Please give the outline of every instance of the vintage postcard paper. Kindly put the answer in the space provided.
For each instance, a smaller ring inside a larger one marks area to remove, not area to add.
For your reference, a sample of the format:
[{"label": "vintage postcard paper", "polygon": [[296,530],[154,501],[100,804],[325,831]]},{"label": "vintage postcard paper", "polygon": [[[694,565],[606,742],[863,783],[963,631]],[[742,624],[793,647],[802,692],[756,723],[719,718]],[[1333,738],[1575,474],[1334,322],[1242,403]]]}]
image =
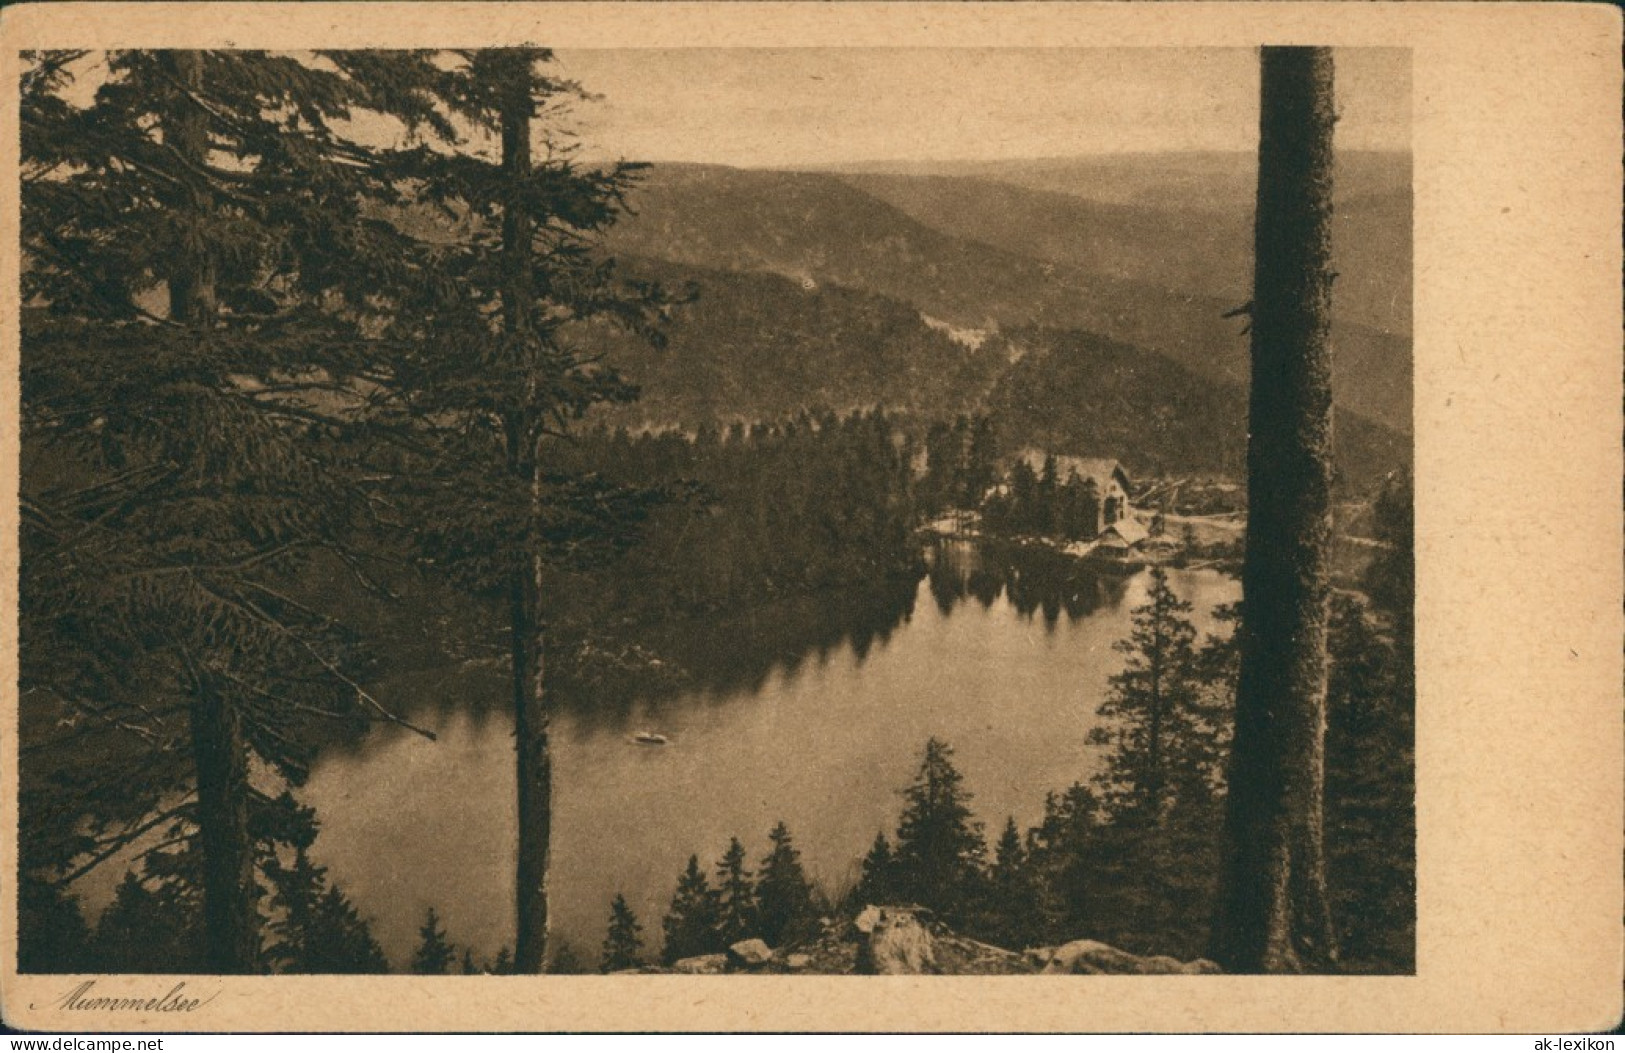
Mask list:
[{"label": "vintage postcard paper", "polygon": [[0,1013],[17,1028],[72,1030],[1588,1031],[1611,1028],[1621,1013],[1620,17],[1605,7],[1507,4],[64,4],[10,7],[1,18],[5,451]]}]

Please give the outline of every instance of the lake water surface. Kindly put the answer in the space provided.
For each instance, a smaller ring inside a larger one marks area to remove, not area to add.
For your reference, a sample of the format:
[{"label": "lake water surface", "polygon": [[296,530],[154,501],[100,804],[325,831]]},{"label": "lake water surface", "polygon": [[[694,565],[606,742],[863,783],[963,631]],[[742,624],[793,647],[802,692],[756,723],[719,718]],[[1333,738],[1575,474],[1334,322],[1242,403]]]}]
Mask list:
[{"label": "lake water surface", "polygon": [[[1085,740],[1108,680],[1124,662],[1111,645],[1128,634],[1132,607],[1144,602],[1148,576],[1095,576],[1048,556],[981,550],[967,542],[942,542],[928,552],[932,570],[920,580],[846,591],[671,630],[663,648],[696,673],[691,688],[665,697],[603,699],[560,712],[554,725],[553,930],[595,963],[612,897],[621,891],[642,922],[651,951],[679,873],[693,852],[709,870],[736,834],[755,863],[767,852],[767,832],[780,819],[788,823],[811,876],[834,894],[849,887],[877,831],[892,832],[927,737],[949,741],[991,840],[1009,814],[1024,828],[1040,818],[1045,794],[1091,776],[1097,761]],[[514,763],[505,669],[465,665],[390,686],[389,698],[438,734],[434,743],[389,724],[321,755],[299,797],[316,807],[323,827],[314,854],[353,898],[397,968],[409,959],[425,910],[433,904],[455,942],[485,959],[511,943],[513,927]],[[1212,607],[1239,598],[1239,584],[1211,571],[1170,571],[1171,585],[1195,606],[1199,631],[1212,629]],[[670,738],[666,746],[638,745],[630,737],[645,729]]]}]

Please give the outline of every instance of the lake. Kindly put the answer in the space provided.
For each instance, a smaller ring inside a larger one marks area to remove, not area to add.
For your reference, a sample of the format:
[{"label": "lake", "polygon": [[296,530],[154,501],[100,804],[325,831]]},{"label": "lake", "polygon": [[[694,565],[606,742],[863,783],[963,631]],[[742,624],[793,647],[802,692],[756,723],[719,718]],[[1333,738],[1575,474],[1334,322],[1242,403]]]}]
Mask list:
[{"label": "lake", "polygon": [[[1111,645],[1128,634],[1132,608],[1144,601],[1149,577],[1095,575],[1052,554],[944,540],[927,549],[929,571],[919,579],[821,595],[730,618],[666,627],[659,646],[694,674],[677,692],[581,701],[563,708],[554,721],[553,931],[595,964],[612,897],[622,892],[641,921],[652,951],[679,873],[693,852],[711,870],[733,836],[741,837],[754,864],[767,853],[767,832],[781,819],[788,824],[811,877],[834,895],[850,887],[877,831],[892,833],[927,738],[947,740],[991,842],[1008,815],[1024,828],[1041,817],[1045,794],[1092,775],[1097,749],[1084,744],[1110,677],[1124,662]],[[512,738],[505,669],[471,663],[388,685],[387,698],[438,735],[434,743],[389,724],[321,753],[299,798],[316,807],[323,827],[313,853],[352,897],[397,968],[409,960],[425,910],[433,904],[454,942],[485,959],[512,942],[515,821]],[[1239,598],[1239,583],[1211,571],[1169,571],[1174,590],[1194,604],[1199,631],[1213,629],[1212,607]],[[664,747],[633,742],[640,730],[665,735]]]}]

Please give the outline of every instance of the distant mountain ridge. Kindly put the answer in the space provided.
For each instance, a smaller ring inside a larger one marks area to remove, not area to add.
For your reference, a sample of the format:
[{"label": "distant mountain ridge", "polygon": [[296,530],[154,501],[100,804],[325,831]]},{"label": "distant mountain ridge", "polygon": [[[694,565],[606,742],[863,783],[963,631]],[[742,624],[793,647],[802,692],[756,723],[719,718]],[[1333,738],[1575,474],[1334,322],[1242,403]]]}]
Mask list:
[{"label": "distant mountain ridge", "polygon": [[[984,411],[994,417],[1006,448],[1034,444],[1069,454],[1118,456],[1137,473],[1214,473],[1240,478],[1245,459],[1247,350],[1244,319],[1222,317],[1242,299],[1199,267],[1189,275],[1193,289],[1174,292],[1144,278],[1168,280],[1166,212],[1097,203],[954,176],[889,182],[870,194],[839,174],[766,172],[689,165],[652,168],[631,201],[636,213],[614,228],[606,247],[630,276],[697,291],[697,299],[674,310],[664,350],[593,327],[585,333],[642,389],[640,400],[602,415],[607,423],[660,427],[782,418],[811,407],[847,411],[879,406],[931,420]],[[1409,381],[1409,338],[1346,321],[1338,322],[1338,466],[1347,483],[1361,490],[1408,459]],[[391,216],[391,221],[433,241],[469,236],[465,225],[426,208]],[[985,206],[980,238],[953,235],[917,219],[881,197],[899,196],[911,210],[953,227],[953,201]],[[1055,217],[1053,242],[1036,237],[1047,207]],[[994,244],[1000,215],[1009,219],[1008,247]],[[1140,243],[1136,224],[1150,224],[1153,234]],[[1074,257],[1059,262],[1015,249]]]},{"label": "distant mountain ridge", "polygon": [[[878,161],[807,167],[803,170],[846,175],[869,175],[962,177],[1002,183],[1033,190],[1056,192],[1105,204],[1162,206],[1179,196],[1190,206],[1202,205],[1223,211],[1242,204],[1250,209],[1256,188],[1257,160],[1255,151],[1173,151],[1106,153],[1005,160]],[[1340,151],[1336,176],[1336,197],[1341,200],[1399,193],[1408,195],[1413,175],[1409,153],[1385,151]]]},{"label": "distant mountain ridge", "polygon": [[[1052,190],[1038,190],[982,177],[857,175],[846,177],[851,185],[891,204],[915,220],[948,233],[1039,260],[1069,265],[1090,276],[1130,281],[1239,303],[1249,298],[1252,273],[1253,203],[1250,198],[1227,202],[1175,198],[1119,204]],[[1334,212],[1334,266],[1339,274],[1335,310],[1338,319],[1397,337],[1407,337],[1411,331],[1410,196],[1408,190],[1338,198]]]},{"label": "distant mountain ridge", "polygon": [[[610,235],[610,251],[724,271],[773,273],[793,280],[868,290],[905,303],[959,327],[992,328],[1028,325],[1096,333],[1108,339],[1160,353],[1215,381],[1244,382],[1247,368],[1247,344],[1240,321],[1222,317],[1245,298],[1162,288],[1149,282],[1028,255],[939,230],[835,173],[743,170],[716,166],[656,165],[632,198],[636,213]],[[1410,339],[1347,321],[1334,325],[1339,367],[1334,386],[1341,405],[1404,433],[1410,429]]]}]

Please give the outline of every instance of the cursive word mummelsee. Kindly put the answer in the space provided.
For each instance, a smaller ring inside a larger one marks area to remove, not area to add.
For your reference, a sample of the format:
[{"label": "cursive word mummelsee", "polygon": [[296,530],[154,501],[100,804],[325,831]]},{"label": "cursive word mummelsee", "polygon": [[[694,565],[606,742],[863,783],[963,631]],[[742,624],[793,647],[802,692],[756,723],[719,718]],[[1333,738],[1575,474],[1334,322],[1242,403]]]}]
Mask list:
[{"label": "cursive word mummelsee", "polygon": [[94,995],[96,980],[89,980],[79,984],[55,1003],[58,1008],[75,1011],[150,1012],[163,1013],[194,1012],[218,996],[218,991],[204,999],[188,994],[186,981],[178,982],[166,993],[160,997],[143,997]]}]

